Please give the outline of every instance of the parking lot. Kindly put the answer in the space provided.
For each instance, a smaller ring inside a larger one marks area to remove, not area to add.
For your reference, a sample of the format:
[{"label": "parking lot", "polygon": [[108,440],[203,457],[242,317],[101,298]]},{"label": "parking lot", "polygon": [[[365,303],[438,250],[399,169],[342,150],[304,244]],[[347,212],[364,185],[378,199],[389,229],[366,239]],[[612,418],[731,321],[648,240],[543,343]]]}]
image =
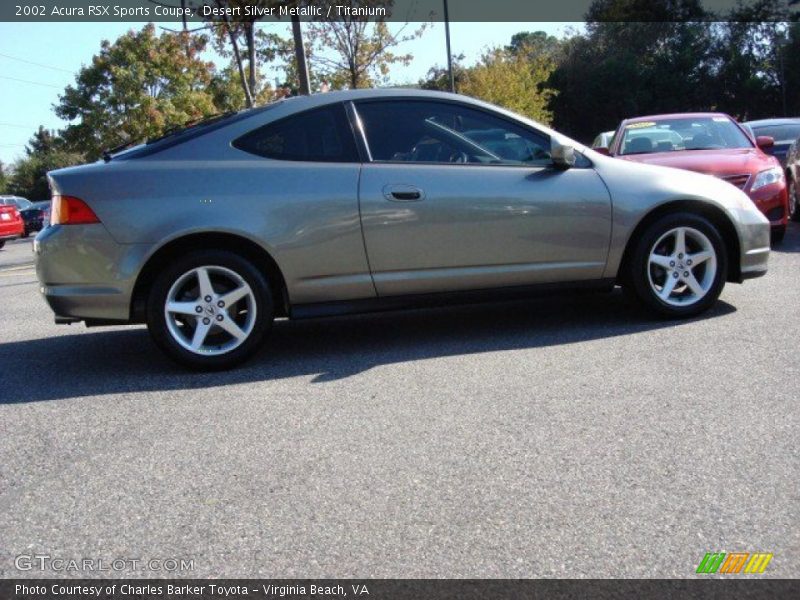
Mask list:
[{"label": "parking lot", "polygon": [[[0,354],[0,499],[0,577],[55,575],[54,571],[17,571],[14,557],[35,552],[63,558],[173,558],[193,560],[194,570],[174,575],[204,577],[692,577],[705,552],[774,552],[765,576],[791,577],[800,572],[800,401],[800,227],[793,225],[771,260],[767,277],[727,287],[716,307],[704,317],[683,322],[659,321],[628,305],[620,292],[278,324],[265,348],[243,368],[226,373],[192,374],[172,365],[155,349],[143,327],[87,329],[83,325],[57,326],[37,290],[29,241],[10,242],[0,253],[0,304],[3,308]],[[160,573],[125,570],[118,576],[152,576]]]}]

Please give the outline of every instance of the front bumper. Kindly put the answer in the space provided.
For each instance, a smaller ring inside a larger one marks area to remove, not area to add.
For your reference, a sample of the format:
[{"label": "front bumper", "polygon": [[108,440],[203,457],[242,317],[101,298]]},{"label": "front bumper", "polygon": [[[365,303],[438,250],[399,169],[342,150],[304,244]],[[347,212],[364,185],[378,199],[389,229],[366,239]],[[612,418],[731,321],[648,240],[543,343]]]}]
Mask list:
[{"label": "front bumper", "polygon": [[768,262],[770,250],[770,237],[771,225],[763,215],[750,209],[737,208],[730,210],[739,235],[740,249],[740,280],[755,278],[765,275],[768,269]]},{"label": "front bumper", "polygon": [[782,183],[765,186],[753,192],[748,192],[748,195],[756,206],[769,221],[773,228],[785,227],[788,223],[788,203],[787,186]]},{"label": "front bumper", "polygon": [[140,245],[118,244],[110,235],[102,224],[51,226],[44,229],[36,236],[33,246],[37,276],[40,284],[40,291],[56,316],[56,322],[89,321],[128,322],[130,318],[131,298],[136,275],[144,253],[144,248]]}]

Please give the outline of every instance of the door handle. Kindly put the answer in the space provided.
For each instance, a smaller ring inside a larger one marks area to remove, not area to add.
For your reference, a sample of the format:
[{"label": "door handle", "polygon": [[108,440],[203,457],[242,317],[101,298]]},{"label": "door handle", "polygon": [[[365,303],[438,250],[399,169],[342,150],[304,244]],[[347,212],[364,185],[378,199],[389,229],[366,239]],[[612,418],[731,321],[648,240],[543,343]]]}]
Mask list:
[{"label": "door handle", "polygon": [[383,194],[386,199],[390,201],[398,201],[402,202],[417,201],[424,199],[424,192],[415,186],[402,184],[392,184],[390,185],[386,185],[383,189]]}]

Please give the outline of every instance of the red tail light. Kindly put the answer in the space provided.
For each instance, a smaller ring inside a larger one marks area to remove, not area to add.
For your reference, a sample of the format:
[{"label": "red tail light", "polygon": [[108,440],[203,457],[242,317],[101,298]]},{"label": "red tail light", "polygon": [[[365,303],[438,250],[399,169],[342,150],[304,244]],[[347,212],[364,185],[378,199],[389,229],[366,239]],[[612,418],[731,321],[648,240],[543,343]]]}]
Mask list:
[{"label": "red tail light", "polygon": [[100,221],[90,207],[82,200],[76,197],[61,195],[57,195],[52,197],[51,218],[51,224],[55,225],[58,224],[66,225],[71,224],[84,224],[99,223]]}]

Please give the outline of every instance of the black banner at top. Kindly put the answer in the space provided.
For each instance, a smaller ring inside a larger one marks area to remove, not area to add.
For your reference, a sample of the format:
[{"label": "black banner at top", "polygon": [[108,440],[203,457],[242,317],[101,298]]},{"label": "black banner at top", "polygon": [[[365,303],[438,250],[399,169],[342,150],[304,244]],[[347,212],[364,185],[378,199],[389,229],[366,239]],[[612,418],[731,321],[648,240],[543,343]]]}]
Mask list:
[{"label": "black banner at top", "polygon": [[456,22],[514,22],[649,21],[674,22],[708,20],[715,21],[787,21],[800,19],[800,0],[3,0],[0,4],[0,21],[5,22],[169,22],[173,23],[228,20],[232,22],[251,21],[289,21],[294,15],[305,21],[362,19],[395,22],[440,22],[444,20],[444,4],[449,3],[449,20]]}]

